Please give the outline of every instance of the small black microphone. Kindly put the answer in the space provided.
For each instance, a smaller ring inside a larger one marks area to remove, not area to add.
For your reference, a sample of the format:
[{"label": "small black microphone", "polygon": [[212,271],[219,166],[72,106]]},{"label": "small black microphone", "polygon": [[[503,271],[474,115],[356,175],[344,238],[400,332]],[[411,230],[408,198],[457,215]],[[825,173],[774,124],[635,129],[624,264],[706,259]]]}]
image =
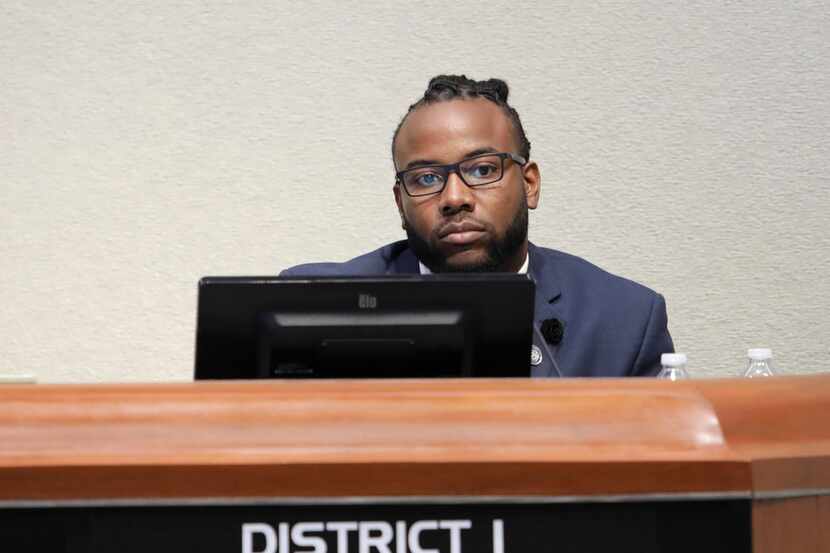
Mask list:
[{"label": "small black microphone", "polygon": [[542,320],[541,329],[541,334],[548,343],[552,345],[558,345],[562,340],[564,332],[564,326],[562,322],[555,318]]}]

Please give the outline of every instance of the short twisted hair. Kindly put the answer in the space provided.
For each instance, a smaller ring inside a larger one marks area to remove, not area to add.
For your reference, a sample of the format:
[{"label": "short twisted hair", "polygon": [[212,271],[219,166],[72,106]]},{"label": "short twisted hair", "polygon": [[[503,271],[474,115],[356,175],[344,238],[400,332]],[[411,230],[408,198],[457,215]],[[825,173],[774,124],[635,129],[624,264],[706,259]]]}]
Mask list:
[{"label": "short twisted hair", "polygon": [[425,105],[456,99],[484,98],[498,105],[504,112],[510,120],[513,126],[519,148],[518,154],[526,160],[530,160],[530,143],[526,136],[518,113],[507,101],[509,90],[507,83],[499,79],[491,79],[480,81],[469,79],[464,75],[439,75],[430,80],[422,98],[410,106],[406,114],[401,120],[394,133],[392,143],[392,153],[394,161],[395,145],[400,130],[410,113],[415,110]]}]

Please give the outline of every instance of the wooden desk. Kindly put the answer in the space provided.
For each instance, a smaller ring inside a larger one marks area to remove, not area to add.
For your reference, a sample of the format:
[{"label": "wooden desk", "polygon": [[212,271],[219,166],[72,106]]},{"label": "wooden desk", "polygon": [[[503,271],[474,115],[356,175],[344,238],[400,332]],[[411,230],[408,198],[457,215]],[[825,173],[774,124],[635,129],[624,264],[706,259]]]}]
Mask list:
[{"label": "wooden desk", "polygon": [[[177,551],[245,551],[241,522],[260,522],[274,529],[277,542],[260,533],[248,550],[311,551],[315,545],[337,553],[337,531],[307,529],[300,542],[284,543],[279,524],[307,523],[387,521],[386,525],[340,531],[355,552],[362,543],[365,551],[433,551],[496,551],[498,531],[505,551],[601,551],[613,542],[615,551],[709,550],[771,552],[830,551],[830,375],[753,380],[698,380],[676,383],[653,380],[478,380],[201,382],[192,384],[0,386],[0,539],[23,540],[30,548],[47,543],[77,551],[132,550]],[[421,523],[421,534],[409,542],[417,520],[445,525],[440,530]]]}]

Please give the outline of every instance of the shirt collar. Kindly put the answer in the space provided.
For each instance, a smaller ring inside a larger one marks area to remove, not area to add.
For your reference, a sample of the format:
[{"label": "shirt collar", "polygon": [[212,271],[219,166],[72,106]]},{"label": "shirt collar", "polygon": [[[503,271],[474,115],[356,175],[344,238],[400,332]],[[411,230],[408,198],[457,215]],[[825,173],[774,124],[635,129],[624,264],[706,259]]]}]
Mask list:
[{"label": "shirt collar", "polygon": [[[526,256],[523,264],[517,272],[517,274],[527,274],[529,266],[529,252]],[[419,269],[421,275],[426,275],[433,274],[431,270],[422,263],[423,262],[418,261]]]}]

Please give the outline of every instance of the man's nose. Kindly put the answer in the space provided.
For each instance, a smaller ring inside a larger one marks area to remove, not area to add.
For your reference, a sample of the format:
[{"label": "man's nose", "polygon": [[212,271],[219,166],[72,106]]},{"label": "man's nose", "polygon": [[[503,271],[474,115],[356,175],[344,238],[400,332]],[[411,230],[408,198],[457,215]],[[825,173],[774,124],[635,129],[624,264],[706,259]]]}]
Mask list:
[{"label": "man's nose", "polygon": [[473,211],[475,204],[475,196],[473,190],[464,183],[456,172],[449,173],[447,182],[441,194],[439,207],[442,215],[449,216],[461,211]]}]

